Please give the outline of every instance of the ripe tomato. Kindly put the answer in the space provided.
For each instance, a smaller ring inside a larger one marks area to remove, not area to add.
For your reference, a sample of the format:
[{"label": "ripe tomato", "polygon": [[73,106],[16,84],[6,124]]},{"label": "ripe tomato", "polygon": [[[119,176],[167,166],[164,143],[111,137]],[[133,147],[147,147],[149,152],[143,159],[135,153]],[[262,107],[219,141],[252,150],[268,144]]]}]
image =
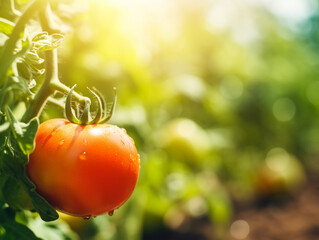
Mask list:
[{"label": "ripe tomato", "polygon": [[139,156],[135,147],[134,142],[127,134],[125,130],[113,125],[107,124],[80,125],[72,123],[64,119],[52,119],[45,122],[40,125],[36,136],[36,145],[35,150],[29,155],[29,162],[26,166],[28,176],[35,183],[37,192],[43,196],[48,202],[58,210],[76,216],[87,217],[100,215],[108,212],[112,214],[114,210],[120,207],[131,195],[135,187],[138,178],[140,165]]}]

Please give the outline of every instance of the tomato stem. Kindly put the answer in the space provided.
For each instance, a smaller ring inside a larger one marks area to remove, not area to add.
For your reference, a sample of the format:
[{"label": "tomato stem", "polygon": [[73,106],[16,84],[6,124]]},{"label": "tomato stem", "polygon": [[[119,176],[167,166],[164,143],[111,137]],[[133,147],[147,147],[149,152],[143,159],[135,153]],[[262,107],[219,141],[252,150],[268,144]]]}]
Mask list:
[{"label": "tomato stem", "polygon": [[[103,96],[98,90],[94,88],[94,91],[90,89],[89,89],[93,95],[94,95],[98,102],[98,103],[96,115],[91,121],[90,107],[91,109],[91,101],[86,101],[83,106],[83,110],[81,115],[79,118],[75,115],[73,110],[72,107],[72,101],[73,91],[76,85],[74,85],[71,89],[67,96],[65,108],[65,114],[68,120],[74,123],[80,124],[82,125],[95,124],[99,124],[107,122],[111,117],[113,112],[116,101],[116,92],[114,87],[114,99],[111,106],[111,110],[107,112],[107,105],[105,100]],[[102,115],[104,117],[101,119]],[[78,112],[77,110],[77,114],[78,116]]]},{"label": "tomato stem", "polygon": [[55,80],[52,80],[58,77],[57,76],[57,52],[55,48],[54,50],[45,52],[45,70],[46,70],[45,74],[45,78],[43,83],[31,102],[27,110],[23,116],[21,120],[21,121],[26,122],[30,121],[34,116],[38,116],[42,110],[45,105],[48,98],[54,93],[54,89],[50,87],[50,82]]},{"label": "tomato stem", "polygon": [[[43,83],[40,88],[31,101],[29,106],[22,118],[21,121],[26,122],[30,121],[33,117],[38,116],[42,111],[49,97],[50,97],[56,92],[54,91],[59,91],[63,93],[67,93],[71,91],[71,89],[62,83],[60,81],[58,77],[58,60],[57,49],[53,49],[45,52],[45,77]],[[58,31],[53,21],[52,11],[50,6],[48,2],[44,11],[40,11],[39,15],[42,28],[50,34]],[[74,93],[74,97],[80,102],[85,103],[91,100],[76,93]]]},{"label": "tomato stem", "polygon": [[[57,79],[56,80],[58,81],[53,81],[50,83],[51,87],[52,88],[57,91],[62,93],[67,94],[71,91],[71,90],[72,89],[65,85]],[[83,104],[87,101],[90,101],[90,99],[77,93],[78,92],[73,91],[72,96],[78,101]]]},{"label": "tomato stem", "polygon": [[102,101],[104,101],[104,98],[99,96],[99,95],[90,89],[88,88],[91,92],[96,98],[98,101],[98,108],[95,118],[88,124],[95,124],[99,123],[100,120],[102,115],[102,110],[103,108]]},{"label": "tomato stem", "polygon": [[10,3],[10,9],[12,13],[12,15],[19,16],[21,16],[20,10],[19,12],[15,7],[15,3],[14,0],[10,0],[9,5]]},{"label": "tomato stem", "polygon": [[89,123],[90,119],[90,101],[86,101],[88,102],[85,102],[83,111],[80,117],[80,123],[83,125],[85,125]]},{"label": "tomato stem", "polygon": [[67,118],[70,122],[77,123],[79,124],[80,122],[74,114],[73,110],[71,106],[72,102],[71,104],[72,96],[73,92],[76,85],[76,83],[70,90],[68,94],[66,99],[65,110],[65,114]]},{"label": "tomato stem", "polygon": [[[113,101],[111,105],[111,108],[109,112],[105,111],[106,113],[103,119],[98,122],[100,123],[104,123],[108,121],[109,121],[113,114],[117,99],[117,96],[116,89],[114,86],[113,91],[114,95],[113,97]],[[105,107],[103,108],[107,110],[107,106],[103,97],[100,98],[103,100],[104,104]],[[98,91],[97,91],[100,95],[101,96],[102,96]]]},{"label": "tomato stem", "polygon": [[[74,91],[75,85],[71,89],[59,81],[58,74],[58,64],[57,49],[53,49],[45,52],[45,75],[43,83],[30,102],[30,104],[22,118],[21,121],[26,122],[30,121],[34,117],[40,114],[49,98],[57,91],[64,93],[68,93],[65,108],[66,117],[72,122],[79,124],[88,124],[105,123],[111,118],[114,108],[116,100],[116,93],[114,90],[114,99],[112,103],[110,111],[107,111],[107,105],[103,96],[97,90],[91,91],[98,101],[98,109],[95,118],[91,121],[90,111],[91,101],[89,98],[82,96]],[[53,14],[48,0],[35,0],[34,4],[40,1],[42,4],[46,2],[45,11],[39,11],[39,16],[41,24],[43,30],[51,34],[59,32],[53,20]],[[79,118],[74,114],[71,104],[72,97],[76,98],[78,102],[84,106],[83,112]],[[25,23],[29,18],[23,19],[24,13],[22,17],[24,24],[20,24],[22,29],[15,31],[20,33],[23,30]],[[30,7],[26,12],[30,12],[35,9]],[[15,47],[18,39],[13,41]],[[0,77],[1,75],[1,68],[0,70]],[[15,36],[17,35],[11,34]]]}]

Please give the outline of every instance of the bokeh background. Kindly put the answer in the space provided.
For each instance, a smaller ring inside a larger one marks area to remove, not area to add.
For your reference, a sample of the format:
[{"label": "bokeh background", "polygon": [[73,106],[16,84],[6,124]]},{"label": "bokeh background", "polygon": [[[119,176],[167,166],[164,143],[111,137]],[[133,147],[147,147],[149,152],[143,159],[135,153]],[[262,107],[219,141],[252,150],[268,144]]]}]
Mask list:
[{"label": "bokeh background", "polygon": [[[88,221],[61,215],[84,240],[132,240],[181,239],[185,240],[228,239],[311,239],[319,238],[319,202],[316,181],[319,168],[318,162],[319,148],[319,30],[319,1],[313,0],[108,0],[78,1],[57,5],[55,11],[64,22],[60,23],[66,36],[63,46],[59,49],[61,81],[71,86],[77,83],[77,91],[90,96],[86,87],[97,87],[111,102],[113,86],[117,88],[118,100],[114,115],[110,122],[125,128],[134,139],[141,157],[141,172],[138,184],[130,200],[111,216],[101,216]],[[42,117],[44,119],[63,115],[62,111],[54,106],[48,105]],[[305,223],[289,222],[303,216],[310,221]],[[306,209],[309,205],[312,216]]]}]

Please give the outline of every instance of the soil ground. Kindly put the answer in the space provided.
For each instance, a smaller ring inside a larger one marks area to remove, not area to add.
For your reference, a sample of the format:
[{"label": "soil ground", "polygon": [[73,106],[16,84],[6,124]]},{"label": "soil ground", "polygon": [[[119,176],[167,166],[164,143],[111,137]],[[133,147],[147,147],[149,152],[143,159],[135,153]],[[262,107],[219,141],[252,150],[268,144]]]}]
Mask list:
[{"label": "soil ground", "polygon": [[[319,239],[319,181],[308,181],[308,184],[295,195],[282,201],[283,202],[270,203],[263,206],[255,206],[250,209],[242,209],[237,212],[236,218],[245,220],[249,225],[249,233],[245,240],[305,240],[315,240]],[[229,238],[233,240],[237,238]]]},{"label": "soil ground", "polygon": [[[287,197],[278,201],[265,201],[254,204],[243,206],[237,205],[233,222],[234,224],[229,227],[225,240],[318,240],[319,238],[319,180],[313,180],[301,189],[293,196]],[[188,219],[181,228],[174,231],[169,230],[161,231],[158,235],[149,237],[145,236],[143,240],[157,240],[161,239],[170,240],[224,240],[223,238],[218,239],[213,237],[214,233],[214,226],[206,219]]]}]

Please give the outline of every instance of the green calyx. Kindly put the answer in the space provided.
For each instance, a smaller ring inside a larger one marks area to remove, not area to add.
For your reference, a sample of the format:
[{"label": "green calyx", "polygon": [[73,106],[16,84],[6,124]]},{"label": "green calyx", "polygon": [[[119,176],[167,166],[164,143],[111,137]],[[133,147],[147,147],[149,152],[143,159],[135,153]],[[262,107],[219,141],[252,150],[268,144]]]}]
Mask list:
[{"label": "green calyx", "polygon": [[87,99],[83,105],[76,104],[75,111],[73,110],[72,105],[72,97],[74,89],[76,86],[75,84],[67,95],[65,107],[65,114],[67,119],[71,122],[82,125],[95,124],[100,124],[105,123],[110,120],[112,116],[116,102],[117,97],[116,94],[116,88],[114,88],[114,97],[111,106],[110,110],[107,109],[107,104],[104,98],[100,92],[95,88],[92,90],[88,88],[97,100],[98,104],[96,114],[94,118],[91,117],[91,100]]}]

